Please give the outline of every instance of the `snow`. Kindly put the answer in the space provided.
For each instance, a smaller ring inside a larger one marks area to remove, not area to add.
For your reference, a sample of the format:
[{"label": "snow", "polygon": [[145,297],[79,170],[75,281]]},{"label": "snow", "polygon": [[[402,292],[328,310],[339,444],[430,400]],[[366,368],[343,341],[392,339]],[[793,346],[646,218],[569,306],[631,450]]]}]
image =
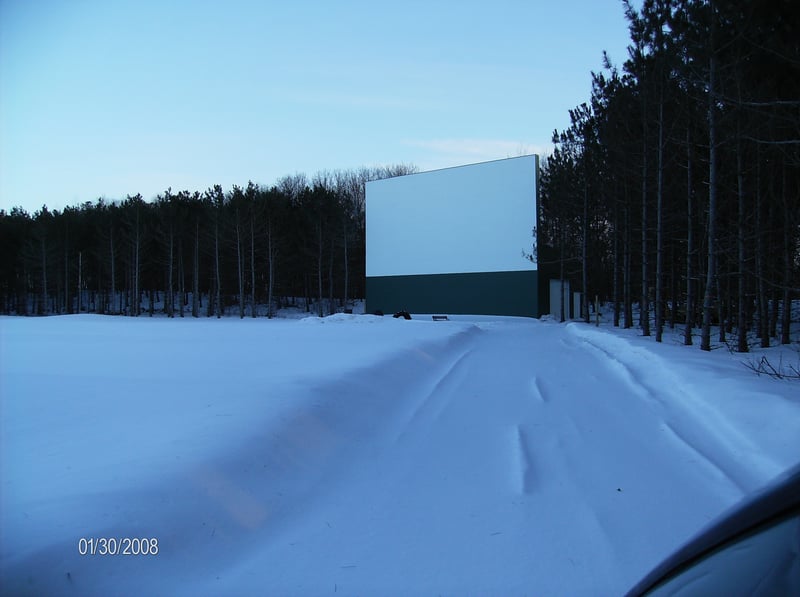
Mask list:
[{"label": "snow", "polygon": [[[342,314],[293,320],[122,318],[84,315],[42,318],[0,318],[0,585],[4,594],[324,595],[329,594],[619,594],[722,511],[800,461],[800,395],[798,383],[758,376],[741,365],[744,357],[719,350],[707,355],[667,334],[661,345],[630,330],[524,319],[457,316],[445,321]],[[160,553],[147,556],[80,556],[77,546],[81,537],[156,537]]]}]

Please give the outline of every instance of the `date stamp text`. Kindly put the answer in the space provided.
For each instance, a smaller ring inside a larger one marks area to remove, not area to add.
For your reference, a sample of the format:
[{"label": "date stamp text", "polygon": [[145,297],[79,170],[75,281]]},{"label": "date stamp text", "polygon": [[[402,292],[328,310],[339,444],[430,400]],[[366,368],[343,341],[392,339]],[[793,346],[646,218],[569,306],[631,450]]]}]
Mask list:
[{"label": "date stamp text", "polygon": [[82,556],[114,556],[118,555],[125,556],[140,556],[157,555],[159,552],[159,543],[157,538],[118,537],[81,537],[78,541],[78,553]]}]

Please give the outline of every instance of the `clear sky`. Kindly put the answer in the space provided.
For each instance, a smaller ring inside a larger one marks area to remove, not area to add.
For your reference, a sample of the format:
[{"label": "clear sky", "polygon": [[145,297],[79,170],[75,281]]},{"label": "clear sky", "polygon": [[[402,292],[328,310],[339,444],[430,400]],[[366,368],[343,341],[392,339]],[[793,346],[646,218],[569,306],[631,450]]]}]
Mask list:
[{"label": "clear sky", "polygon": [[117,199],[140,192],[148,200],[166,189],[202,191],[212,185],[271,184],[285,174],[393,163],[412,163],[424,170],[549,150],[552,130],[568,126],[568,109],[590,98],[590,70],[601,70],[603,49],[620,65],[627,56],[628,31],[620,0],[367,1],[255,0],[0,0],[0,210],[20,205],[32,213],[44,204],[54,210],[103,197]]}]

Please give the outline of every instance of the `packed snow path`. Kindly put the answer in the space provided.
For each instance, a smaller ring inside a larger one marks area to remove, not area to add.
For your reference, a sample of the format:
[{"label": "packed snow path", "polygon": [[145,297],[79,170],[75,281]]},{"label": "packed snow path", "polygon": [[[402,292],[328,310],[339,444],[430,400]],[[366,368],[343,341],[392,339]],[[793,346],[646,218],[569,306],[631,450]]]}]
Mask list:
[{"label": "packed snow path", "polygon": [[[2,582],[15,593],[324,594],[620,594],[656,562],[728,506],[800,459],[799,403],[762,390],[768,386],[725,364],[690,369],[627,339],[578,324],[560,325],[510,319],[444,323],[385,321],[363,336],[354,361],[333,353],[334,366],[313,367],[322,351],[311,348],[303,384],[281,369],[241,376],[253,364],[249,356],[220,363],[231,384],[216,383],[227,399],[181,398],[171,406],[180,378],[124,407],[126,420],[142,425],[155,416],[154,432],[142,438],[148,449],[111,450],[111,456],[87,455],[88,464],[63,445],[15,465],[10,450],[41,450],[47,439],[25,436],[35,421],[14,422],[13,418],[34,415],[8,397],[29,387],[12,365],[4,379],[3,493]],[[79,537],[159,537],[157,556],[78,556]],[[115,412],[107,409],[88,424],[64,415],[74,437],[124,432],[124,423],[102,429]],[[330,332],[332,326],[284,322],[306,341]],[[355,318],[314,320],[341,324],[338,337],[346,347]],[[198,402],[213,411],[199,418],[190,405]],[[248,384],[260,400],[241,398]],[[74,381],[86,392],[88,372]],[[731,398],[719,406],[714,390]],[[283,400],[266,400],[280,387]],[[757,396],[760,407],[741,406]]]}]

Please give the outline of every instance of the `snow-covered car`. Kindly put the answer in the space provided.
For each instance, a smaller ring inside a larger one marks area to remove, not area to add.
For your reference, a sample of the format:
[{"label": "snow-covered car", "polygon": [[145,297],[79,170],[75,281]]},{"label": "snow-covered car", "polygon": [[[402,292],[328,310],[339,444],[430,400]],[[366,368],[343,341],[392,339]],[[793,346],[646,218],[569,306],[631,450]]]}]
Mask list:
[{"label": "snow-covered car", "polygon": [[627,595],[631,597],[643,595],[663,596],[730,595],[800,595],[800,464],[786,472],[764,488],[727,511],[645,576]]}]

